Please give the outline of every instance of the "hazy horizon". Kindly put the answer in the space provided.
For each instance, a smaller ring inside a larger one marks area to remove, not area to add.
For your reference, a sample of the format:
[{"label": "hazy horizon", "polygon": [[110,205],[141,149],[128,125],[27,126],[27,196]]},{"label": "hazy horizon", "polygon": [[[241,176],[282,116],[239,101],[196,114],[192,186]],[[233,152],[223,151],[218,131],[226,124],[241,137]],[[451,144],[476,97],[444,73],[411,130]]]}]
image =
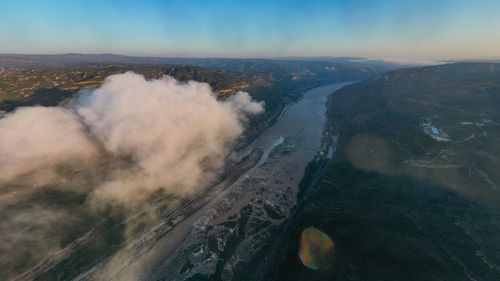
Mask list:
[{"label": "hazy horizon", "polygon": [[288,56],[250,57],[222,56],[167,56],[130,55],[117,53],[76,53],[70,52],[68,53],[0,53],[0,56],[64,56],[71,55],[94,56],[117,56],[133,58],[171,59],[220,59],[263,60],[311,60],[334,59],[352,59],[351,62],[368,62],[383,61],[389,63],[405,65],[435,65],[444,63],[457,62],[491,62],[500,60],[500,56],[496,57],[480,57],[476,58],[450,59],[420,59],[400,58],[378,57],[366,57],[344,56]]},{"label": "hazy horizon", "polygon": [[473,1],[434,1],[426,0],[408,3],[397,1],[315,1],[304,3],[297,1],[255,1],[251,2],[229,1],[170,1],[166,3],[159,1],[98,1],[72,2],[58,1],[40,2],[20,1],[0,3],[0,9],[3,13],[0,24],[9,28],[0,29],[0,53],[11,54],[64,54],[68,53],[105,54],[109,53],[130,56],[205,58],[209,57],[226,58],[325,57],[354,57],[417,60],[434,60],[490,59],[500,57],[500,20],[496,19],[500,11],[500,2],[491,0]]}]

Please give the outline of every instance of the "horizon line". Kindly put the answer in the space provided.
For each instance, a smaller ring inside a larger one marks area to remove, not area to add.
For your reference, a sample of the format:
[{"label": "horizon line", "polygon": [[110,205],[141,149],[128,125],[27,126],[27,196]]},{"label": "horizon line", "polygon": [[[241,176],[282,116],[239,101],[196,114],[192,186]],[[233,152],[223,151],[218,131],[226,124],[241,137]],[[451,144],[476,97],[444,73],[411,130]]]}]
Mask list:
[{"label": "horizon line", "polygon": [[301,55],[293,56],[233,56],[229,57],[219,56],[175,56],[137,55],[114,53],[90,53],[68,52],[66,53],[0,53],[0,56],[59,56],[72,55],[95,56],[116,56],[134,58],[172,59],[251,59],[274,60],[282,59],[283,60],[316,59],[348,59],[357,60],[376,61],[376,60],[396,63],[413,62],[456,62],[477,61],[500,60],[500,56],[492,57],[481,57],[437,59],[424,59],[402,58],[376,57],[354,56],[299,56]]}]

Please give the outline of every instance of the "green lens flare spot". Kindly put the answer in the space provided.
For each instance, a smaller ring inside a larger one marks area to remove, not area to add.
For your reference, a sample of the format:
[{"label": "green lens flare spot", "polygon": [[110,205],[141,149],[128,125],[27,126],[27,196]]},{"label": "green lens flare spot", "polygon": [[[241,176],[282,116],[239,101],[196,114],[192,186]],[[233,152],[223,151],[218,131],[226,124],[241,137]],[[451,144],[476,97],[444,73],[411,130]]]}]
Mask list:
[{"label": "green lens flare spot", "polygon": [[326,269],[331,263],[333,255],[334,247],[334,243],[332,239],[326,234],[319,230],[313,227],[310,227],[302,231],[300,241],[299,257],[304,265],[305,266],[311,269],[316,270]]}]

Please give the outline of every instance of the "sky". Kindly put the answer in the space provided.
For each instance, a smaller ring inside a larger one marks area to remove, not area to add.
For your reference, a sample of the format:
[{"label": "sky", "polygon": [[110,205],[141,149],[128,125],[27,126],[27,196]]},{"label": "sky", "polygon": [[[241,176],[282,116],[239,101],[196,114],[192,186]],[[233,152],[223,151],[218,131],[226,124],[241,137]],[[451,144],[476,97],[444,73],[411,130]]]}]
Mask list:
[{"label": "sky", "polygon": [[0,0],[0,53],[56,54],[61,53],[111,53],[142,56],[223,57],[337,56],[423,60],[432,59],[471,59],[500,57],[500,0],[363,0],[297,1],[291,0],[203,1],[175,0],[109,1],[103,0],[67,1],[52,1]]}]

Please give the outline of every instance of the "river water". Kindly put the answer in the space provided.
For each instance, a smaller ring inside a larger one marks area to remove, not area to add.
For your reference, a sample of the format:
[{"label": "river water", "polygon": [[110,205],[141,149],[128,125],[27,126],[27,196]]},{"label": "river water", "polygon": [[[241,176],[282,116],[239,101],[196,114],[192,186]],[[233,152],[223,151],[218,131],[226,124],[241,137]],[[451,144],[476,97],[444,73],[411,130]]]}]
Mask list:
[{"label": "river water", "polygon": [[319,148],[324,128],[327,96],[337,90],[350,83],[336,83],[330,85],[314,88],[306,92],[302,98],[297,103],[292,105],[281,115],[279,120],[272,126],[265,131],[258,139],[254,145],[265,150],[273,146],[274,143],[282,138],[288,139],[295,146],[293,157],[304,166],[310,161]]}]

